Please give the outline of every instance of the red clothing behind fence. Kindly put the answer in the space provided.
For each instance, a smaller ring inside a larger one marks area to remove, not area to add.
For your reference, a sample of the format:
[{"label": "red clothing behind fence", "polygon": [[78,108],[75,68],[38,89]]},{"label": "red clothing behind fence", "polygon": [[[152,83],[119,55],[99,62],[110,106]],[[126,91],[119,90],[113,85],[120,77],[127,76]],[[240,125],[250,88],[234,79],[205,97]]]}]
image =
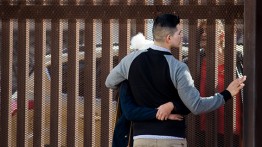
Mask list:
[{"label": "red clothing behind fence", "polygon": [[[240,134],[241,128],[241,102],[240,95],[239,93],[236,97],[236,107],[234,112],[236,121],[234,129],[234,134]],[[201,72],[200,89],[200,95],[202,96],[206,96],[205,92],[206,78],[206,59],[203,59],[201,68]],[[218,116],[217,121],[217,123],[218,133],[223,134],[224,134],[224,106],[221,106],[217,111]],[[222,64],[218,66],[218,83],[217,88],[218,92],[220,92],[224,90],[224,64]],[[203,131],[207,130],[206,129],[206,118],[205,114],[202,114],[200,117],[201,129]]]}]

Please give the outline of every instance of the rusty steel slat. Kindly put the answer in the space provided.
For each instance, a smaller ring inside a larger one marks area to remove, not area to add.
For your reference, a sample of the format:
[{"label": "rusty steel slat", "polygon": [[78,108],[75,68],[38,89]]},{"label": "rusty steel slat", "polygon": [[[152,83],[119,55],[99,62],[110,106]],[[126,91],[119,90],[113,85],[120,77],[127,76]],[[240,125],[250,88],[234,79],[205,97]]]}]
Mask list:
[{"label": "rusty steel slat", "polygon": [[19,19],[18,22],[18,47],[19,45],[18,54],[18,63],[17,67],[18,67],[17,88],[17,139],[17,146],[20,147],[26,147],[28,146],[28,142],[26,134],[28,133],[28,112],[27,108],[28,98],[27,99],[28,94],[29,64],[29,20],[23,19]]},{"label": "rusty steel slat", "polygon": [[68,24],[68,53],[68,70],[67,74],[68,80],[68,85],[66,85],[68,90],[67,103],[67,146],[78,146],[78,140],[77,142],[78,136],[78,110],[79,100],[78,96],[79,92],[79,20],[73,19],[69,19]]},{"label": "rusty steel slat", "polygon": [[[206,57],[206,76],[205,95],[207,96],[214,95],[216,86],[217,85],[216,81],[217,77],[217,61],[216,63],[217,58],[216,43],[215,44],[216,32],[216,26],[215,19],[210,19],[207,19],[207,49],[205,49]],[[211,112],[206,114],[206,146],[208,147],[213,146],[217,146],[217,112],[215,111]]]},{"label": "rusty steel slat", "polygon": [[55,0],[51,1],[51,4],[55,5],[59,5],[63,3],[63,1],[61,0]]},{"label": "rusty steel slat", "polygon": [[85,50],[85,65],[84,74],[85,72],[84,81],[84,98],[85,96],[84,105],[84,146],[96,146],[95,141],[95,119],[95,110],[97,106],[95,105],[96,101],[96,51],[95,42],[94,37],[95,39],[95,34],[96,26],[93,19],[86,19],[85,22]]},{"label": "rusty steel slat", "polygon": [[117,5],[129,5],[131,3],[129,1],[131,0],[123,0],[119,1],[119,0],[115,3],[117,3]]},{"label": "rusty steel slat", "polygon": [[[197,37],[200,37],[196,35],[197,29],[197,19],[192,19],[190,20],[189,21],[189,45],[188,50],[190,51],[188,57],[188,66],[190,70],[191,75],[195,82],[195,86],[199,89],[200,83],[199,79],[200,73],[199,75],[200,66],[198,66],[196,65],[200,62],[197,61],[199,53],[199,48],[197,45]],[[189,114],[186,119],[187,121],[186,123],[188,132],[187,137],[188,142],[188,146],[192,146],[196,145],[196,141],[197,137],[195,133],[189,133],[192,132],[197,132],[197,128],[199,128],[197,125],[197,117],[200,117],[192,114]]]},{"label": "rusty steel slat", "polygon": [[[101,139],[101,146],[108,146],[111,144],[112,138],[112,130],[110,130],[110,123],[112,122],[112,118],[110,116],[110,112],[112,97],[112,92],[107,88],[103,85],[102,84],[101,91]],[[111,19],[103,19],[102,22],[102,53],[101,72],[101,81],[105,81],[108,74],[112,68],[112,57],[113,53],[112,48],[112,36],[111,38],[112,30],[112,24],[110,20]]]},{"label": "rusty steel slat", "polygon": [[207,5],[209,6],[216,5],[217,1],[218,0],[207,0]]},{"label": "rusty steel slat", "polygon": [[236,0],[225,0],[225,5],[234,5],[234,1]]},{"label": "rusty steel slat", "polygon": [[154,3],[154,5],[162,5],[163,3],[163,1],[161,0],[155,0]]},{"label": "rusty steel slat", "polygon": [[35,20],[35,56],[34,77],[34,119],[33,134],[34,134],[33,138],[33,142],[34,146],[44,146],[44,142],[45,118],[45,106],[46,96],[45,91],[46,91],[44,78],[45,74],[45,69],[46,71],[45,64],[46,44],[46,24],[45,20],[40,19],[36,19],[38,20]]},{"label": "rusty steel slat", "polygon": [[35,3],[35,4],[40,6],[43,5],[47,4],[47,1],[45,0],[36,0]]},{"label": "rusty steel slat", "polygon": [[94,5],[94,0],[85,0],[85,3],[88,5]]},{"label": "rusty steel slat", "polygon": [[62,127],[61,129],[62,119],[62,94],[61,96],[62,88],[62,62],[61,58],[62,52],[62,36],[63,38],[62,31],[62,20],[52,19],[51,22],[51,74],[51,98],[50,103],[51,101],[50,108],[50,145],[53,146],[61,146],[62,141],[61,138],[61,133]]},{"label": "rusty steel slat", "polygon": [[197,65],[199,61],[198,57],[200,54],[199,55],[200,48],[198,44],[199,43],[198,41],[200,38],[199,34],[197,34],[197,19],[190,19],[189,22],[189,44],[188,60],[188,64],[190,71],[191,74],[195,82],[194,82],[196,87],[199,89],[200,83],[200,76],[199,78],[200,72],[200,64],[198,67]]},{"label": "rusty steel slat", "polygon": [[12,4],[12,0],[0,0],[1,5],[8,5]]},{"label": "rusty steel slat", "polygon": [[245,84],[243,102],[243,147],[250,147],[259,146],[259,141],[261,147],[261,138],[259,134],[261,130],[261,126],[255,125],[261,116],[258,112],[262,112],[258,109],[261,108],[261,104],[259,100],[261,95],[261,80],[260,75],[261,77],[260,70],[256,67],[261,67],[261,53],[261,34],[260,27],[261,21],[259,20],[261,16],[258,10],[259,6],[261,6],[261,1],[257,0],[245,0],[244,3],[245,10],[244,15],[244,35],[245,33],[244,42],[244,73],[247,77]]},{"label": "rusty steel slat", "polygon": [[136,34],[140,32],[140,33],[145,34],[145,20],[143,19],[136,19]]},{"label": "rusty steel slat", "polygon": [[171,5],[175,5],[173,6],[180,5],[181,4],[181,0],[173,0],[171,3]]},{"label": "rusty steel slat", "polygon": [[12,94],[12,69],[13,57],[13,21],[8,19],[7,20],[3,19],[2,20],[2,35],[1,40],[2,38],[1,59],[1,64],[0,77],[1,75],[0,82],[1,94],[0,99],[1,97],[0,103],[1,101],[0,108],[0,113],[1,115],[0,120],[1,118],[0,124],[1,122],[0,131],[0,142],[1,146],[12,146],[11,138],[12,140],[11,118],[12,114],[11,107],[12,98],[11,100]]},{"label": "rusty steel slat", "polygon": [[[256,10],[256,25],[256,40],[257,44],[252,47],[256,47],[256,51],[253,51],[253,49],[248,50],[251,51],[256,52],[256,57],[253,58],[256,58],[256,70],[252,69],[254,70],[251,71],[256,72],[256,86],[257,84],[256,90],[256,94],[257,98],[255,102],[256,104],[255,112],[252,113],[255,113],[255,125],[256,123],[255,130],[255,146],[262,146],[261,136],[262,128],[260,124],[262,123],[262,117],[261,119],[262,109],[262,100],[261,102],[262,93],[261,88],[262,90],[261,84],[262,80],[261,78],[262,72],[262,68],[261,59],[262,53],[260,48],[262,45],[261,39],[262,41],[261,31],[260,27],[262,23],[261,22],[261,11],[257,9],[262,7],[261,1],[260,1],[257,0],[256,4],[256,8],[252,8]],[[245,99],[249,98],[248,99],[251,97],[247,97],[250,95],[246,95]],[[249,39],[253,39],[255,38],[251,38]],[[248,127],[252,127],[254,126],[250,126]],[[252,26],[249,27],[253,27],[253,24]],[[248,32],[251,33],[253,32]],[[247,88],[246,85],[245,87]],[[251,22],[253,22],[252,20]],[[251,43],[253,43],[252,41]],[[251,57],[253,57],[252,55]],[[247,61],[249,61],[248,59]],[[245,56],[246,58],[246,55]]]},{"label": "rusty steel slat", "polygon": [[68,0],[68,3],[66,4],[71,5],[79,5],[80,1],[81,0]]},{"label": "rusty steel slat", "polygon": [[190,0],[189,3],[189,5],[193,5],[194,6],[198,5],[198,1],[196,0]]},{"label": "rusty steel slat", "polygon": [[[236,57],[235,50],[235,44],[234,39],[235,41],[234,33],[235,35],[235,28],[234,30],[235,24],[234,26],[235,22],[234,19],[226,19],[225,22],[225,35],[224,62],[224,76],[225,74],[224,81],[224,88],[228,88],[227,87],[235,77],[236,61],[235,62]],[[225,102],[224,109],[224,134],[224,145],[227,146],[233,146],[233,98]],[[234,98],[235,100],[236,98],[236,97]]]},{"label": "rusty steel slat", "polygon": [[[136,19],[136,33],[140,32],[144,34],[145,34],[145,27],[146,23],[144,19],[140,18]],[[136,4],[134,5],[145,5],[146,1],[147,0],[136,0]],[[139,14],[144,12],[139,12],[135,11],[137,12],[137,16],[141,15]]]},{"label": "rusty steel slat", "polygon": [[[35,22],[35,55],[34,76],[34,101],[33,132],[33,146],[39,146],[43,147],[45,144],[45,115],[46,109],[45,111],[46,101],[46,86],[45,81],[43,81],[45,74],[45,69],[46,71],[45,65],[46,43],[46,21],[42,19],[36,19]],[[41,0],[37,0],[39,1],[36,1],[36,5],[41,5],[45,4],[45,1]]]},{"label": "rusty steel slat", "polygon": [[[156,13],[171,13],[176,12],[182,19],[185,18],[187,19],[194,18],[204,19],[209,17],[213,17],[214,14],[216,14],[216,18],[219,19],[226,17],[232,17],[236,19],[243,19],[244,7],[243,5],[180,5],[109,5],[72,5],[46,5],[42,6],[36,5],[0,5],[0,18],[28,18],[34,19],[38,18],[47,19],[66,19],[70,18],[79,19],[90,18],[97,19],[106,18],[111,19],[115,18],[144,19],[151,19],[155,17]],[[115,11],[120,10],[122,11]]]},{"label": "rusty steel slat", "polygon": [[117,61],[121,62],[120,61],[123,57],[129,53],[130,45],[131,34],[130,32],[131,20],[127,19],[120,19],[119,22],[119,30],[122,30],[119,33],[119,57],[118,55],[119,60]]},{"label": "rusty steel slat", "polygon": [[134,5],[145,5],[145,0],[131,0],[131,4]]}]

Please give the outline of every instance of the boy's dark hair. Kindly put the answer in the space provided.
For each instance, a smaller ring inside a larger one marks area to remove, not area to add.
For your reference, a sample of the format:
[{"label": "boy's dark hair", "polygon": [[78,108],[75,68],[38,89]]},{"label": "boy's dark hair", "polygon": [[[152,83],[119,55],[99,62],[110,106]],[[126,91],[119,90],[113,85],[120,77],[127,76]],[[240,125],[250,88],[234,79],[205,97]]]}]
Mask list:
[{"label": "boy's dark hair", "polygon": [[175,28],[177,25],[178,24],[180,23],[180,19],[179,16],[177,16],[173,14],[163,14],[161,15],[156,17],[154,21],[153,27],[159,26],[164,27]]},{"label": "boy's dark hair", "polygon": [[163,14],[158,16],[157,16],[154,21],[153,28],[153,36],[154,40],[161,40],[164,35],[166,35],[166,33],[170,34],[175,32],[177,30],[176,28],[177,26],[180,22],[180,18],[177,16],[173,14]]}]

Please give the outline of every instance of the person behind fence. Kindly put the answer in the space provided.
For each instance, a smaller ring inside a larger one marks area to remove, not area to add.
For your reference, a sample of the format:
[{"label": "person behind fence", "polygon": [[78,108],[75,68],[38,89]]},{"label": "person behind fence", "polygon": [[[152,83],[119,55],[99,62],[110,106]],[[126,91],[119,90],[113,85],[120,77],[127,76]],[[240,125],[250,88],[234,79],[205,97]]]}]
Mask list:
[{"label": "person behind fence", "polygon": [[[208,61],[206,59],[206,51],[208,50],[207,45],[207,21],[202,19],[199,23],[197,30],[197,42],[199,51],[197,57],[197,61],[196,66],[198,69],[196,75],[200,78],[194,81],[200,85],[199,91],[201,96],[206,96],[206,83],[207,69],[206,65]],[[221,20],[216,20],[217,31],[218,33],[216,36],[216,50],[218,55],[217,76],[217,81],[216,90],[220,91],[224,89],[224,61],[225,41],[225,37],[224,26]],[[235,100],[235,109],[234,113],[235,113],[234,117],[235,117],[233,134],[235,143],[239,144],[239,140],[241,129],[241,111],[242,107],[241,100],[241,93],[237,93]],[[224,132],[227,130],[224,130],[224,106],[221,106],[217,111],[217,128],[218,136],[217,134],[218,142],[219,146],[224,144]],[[236,75],[241,77],[243,73],[243,55],[241,51],[236,51],[236,68],[237,66]],[[200,114],[200,134],[204,137],[199,140],[200,144],[205,143],[206,121],[206,114]],[[188,55],[183,60],[183,62],[188,63]]]},{"label": "person behind fence", "polygon": [[[158,16],[154,19],[153,32],[154,45],[145,50],[134,51],[123,58],[118,65],[111,70],[105,82],[106,87],[116,89],[121,82],[127,79],[134,99],[137,105],[155,108],[170,101],[181,99],[187,108],[194,114],[199,114],[215,110],[226,103],[225,102],[237,94],[244,86],[244,81],[246,80],[246,76],[233,80],[226,89],[207,98],[202,98],[194,85],[194,82],[186,64],[176,59],[171,53],[171,49],[175,48],[179,48],[181,41],[183,35],[179,17],[173,14],[163,14]],[[143,146],[154,146],[158,147],[179,146],[187,146],[185,120],[180,121],[172,120],[160,121],[162,120],[133,121],[133,131],[134,147]]]},{"label": "person behind fence", "polygon": [[[207,49],[207,21],[205,20],[201,20],[198,27],[199,43],[200,53],[198,59],[201,59],[197,62],[200,62],[198,67],[200,68],[199,73],[197,73],[197,75],[200,79],[199,84],[200,82],[200,95],[202,96],[206,96],[206,85],[207,83],[206,78],[207,74],[207,69],[206,65],[208,61],[206,59],[205,52]],[[224,59],[225,41],[225,37],[224,26],[221,20],[216,20],[217,31],[218,33],[216,36],[216,49],[218,56],[217,74],[217,78],[218,80],[216,88],[218,91],[222,91],[224,88]],[[217,121],[218,141],[219,139],[218,144],[219,144],[223,145],[224,137],[224,106],[221,106],[221,107],[217,109]],[[240,103],[240,93],[238,93],[235,100],[236,102],[236,119],[237,123],[236,124],[236,130],[234,130],[234,134],[239,136],[240,130],[240,124],[239,126],[240,118],[240,108],[241,110]],[[202,132],[202,133],[206,131],[206,118],[205,114],[201,114],[200,119],[200,128]],[[239,55],[240,52],[237,52],[237,62],[236,66],[239,66],[241,58]]]}]

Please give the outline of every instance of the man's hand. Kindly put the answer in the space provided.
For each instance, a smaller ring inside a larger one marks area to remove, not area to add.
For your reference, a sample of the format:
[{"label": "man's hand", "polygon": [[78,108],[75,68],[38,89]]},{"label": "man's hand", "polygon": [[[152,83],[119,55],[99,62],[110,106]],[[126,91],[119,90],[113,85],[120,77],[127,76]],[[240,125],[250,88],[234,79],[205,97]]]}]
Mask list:
[{"label": "man's hand", "polygon": [[184,117],[182,115],[178,114],[170,114],[168,118],[168,119],[173,120],[175,120],[182,121]]},{"label": "man's hand", "polygon": [[171,113],[171,112],[174,108],[174,106],[172,102],[167,102],[169,103],[166,103],[162,105],[161,104],[158,108],[157,107],[158,111],[156,115],[156,118],[159,120],[167,120],[169,116]]},{"label": "man's hand", "polygon": [[246,76],[243,76],[243,77],[236,79],[230,83],[226,90],[228,90],[231,94],[232,97],[239,93],[239,91],[243,88],[245,84],[243,83],[246,79]]}]

